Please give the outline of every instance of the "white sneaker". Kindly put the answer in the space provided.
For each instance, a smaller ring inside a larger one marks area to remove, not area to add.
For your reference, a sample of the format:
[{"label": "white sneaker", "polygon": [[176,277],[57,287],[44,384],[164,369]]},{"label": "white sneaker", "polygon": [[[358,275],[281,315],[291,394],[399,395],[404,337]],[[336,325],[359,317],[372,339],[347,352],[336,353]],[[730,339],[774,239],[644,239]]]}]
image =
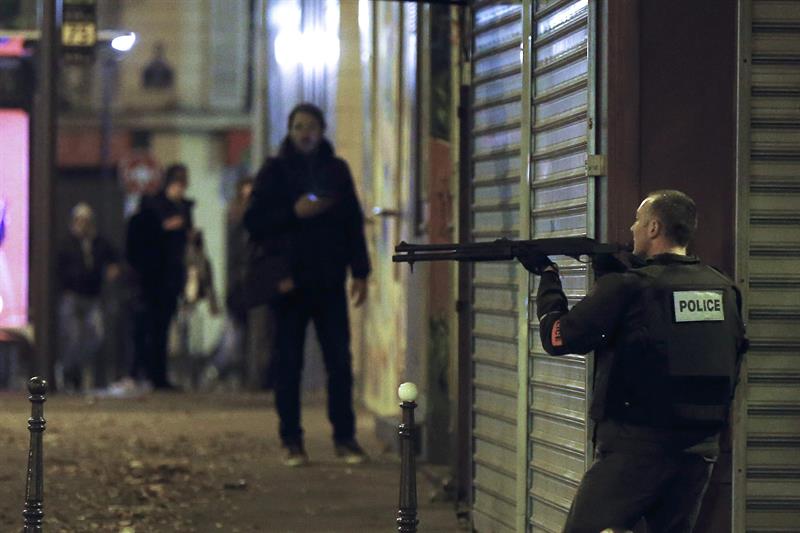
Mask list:
[{"label": "white sneaker", "polygon": [[301,467],[309,464],[309,458],[302,445],[293,444],[285,446],[286,454],[283,460],[283,465],[291,467]]},{"label": "white sneaker", "polygon": [[105,390],[108,397],[119,397],[121,398],[133,396],[137,393],[137,387],[135,381],[130,378],[124,378],[112,384]]},{"label": "white sneaker", "polygon": [[367,455],[354,438],[348,441],[338,442],[335,443],[335,454],[347,464],[354,465],[366,462],[369,459]]}]

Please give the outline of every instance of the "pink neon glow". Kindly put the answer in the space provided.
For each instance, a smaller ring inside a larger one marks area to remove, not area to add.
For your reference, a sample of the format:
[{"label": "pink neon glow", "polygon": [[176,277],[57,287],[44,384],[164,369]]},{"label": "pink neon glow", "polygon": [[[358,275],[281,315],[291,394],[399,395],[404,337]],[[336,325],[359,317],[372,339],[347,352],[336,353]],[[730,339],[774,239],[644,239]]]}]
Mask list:
[{"label": "pink neon glow", "polygon": [[0,327],[21,327],[28,323],[28,260],[29,238],[29,128],[28,116],[24,111],[0,109]]},{"label": "pink neon glow", "polygon": [[0,56],[14,56],[18,57],[24,55],[24,39],[20,37],[13,38],[0,38]]}]

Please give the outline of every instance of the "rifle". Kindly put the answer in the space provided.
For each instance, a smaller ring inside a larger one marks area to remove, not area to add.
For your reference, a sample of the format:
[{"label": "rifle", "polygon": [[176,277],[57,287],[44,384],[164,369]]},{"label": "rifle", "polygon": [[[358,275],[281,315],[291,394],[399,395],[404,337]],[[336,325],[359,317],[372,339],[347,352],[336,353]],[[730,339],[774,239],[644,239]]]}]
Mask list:
[{"label": "rifle", "polygon": [[411,244],[403,242],[397,245],[392,260],[398,263],[409,263],[412,269],[415,262],[440,261],[463,261],[470,262],[519,260],[530,271],[536,273],[529,266],[529,259],[535,256],[565,255],[580,261],[583,256],[589,256],[595,268],[601,267],[602,272],[627,270],[627,266],[613,255],[628,248],[621,245],[597,242],[593,239],[585,237],[564,237],[527,240],[519,240],[499,239],[488,242],[433,244]]}]

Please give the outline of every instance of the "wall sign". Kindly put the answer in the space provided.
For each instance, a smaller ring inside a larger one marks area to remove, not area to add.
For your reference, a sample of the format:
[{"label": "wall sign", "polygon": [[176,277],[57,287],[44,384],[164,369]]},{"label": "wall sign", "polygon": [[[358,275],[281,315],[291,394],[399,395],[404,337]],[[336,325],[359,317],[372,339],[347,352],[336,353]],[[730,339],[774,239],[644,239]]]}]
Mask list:
[{"label": "wall sign", "polygon": [[62,42],[64,59],[69,62],[78,63],[93,61],[97,35],[96,0],[64,0],[63,9]]}]

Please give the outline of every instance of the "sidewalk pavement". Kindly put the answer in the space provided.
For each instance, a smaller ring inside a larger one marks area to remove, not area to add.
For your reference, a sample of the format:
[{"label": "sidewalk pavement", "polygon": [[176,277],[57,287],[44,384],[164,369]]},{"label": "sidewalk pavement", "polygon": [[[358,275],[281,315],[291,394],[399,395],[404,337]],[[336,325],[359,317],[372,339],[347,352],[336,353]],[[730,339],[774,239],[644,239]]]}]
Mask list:
[{"label": "sidewalk pavement", "polygon": [[[374,436],[372,417],[359,412],[359,440],[373,459],[365,465],[345,466],[334,456],[324,404],[318,401],[305,406],[303,415],[311,466],[290,469],[281,464],[282,452],[277,439],[277,419],[267,394],[166,394],[151,394],[138,399],[97,399],[54,395],[45,403],[45,524],[47,532],[74,532],[92,531],[120,533],[215,532],[394,532],[399,488],[399,463],[396,454],[384,451]],[[0,394],[0,529],[6,531],[21,527],[28,437],[26,426],[30,408],[24,394]],[[434,489],[422,473],[418,474],[420,533],[458,532],[453,504],[429,501]]]}]

